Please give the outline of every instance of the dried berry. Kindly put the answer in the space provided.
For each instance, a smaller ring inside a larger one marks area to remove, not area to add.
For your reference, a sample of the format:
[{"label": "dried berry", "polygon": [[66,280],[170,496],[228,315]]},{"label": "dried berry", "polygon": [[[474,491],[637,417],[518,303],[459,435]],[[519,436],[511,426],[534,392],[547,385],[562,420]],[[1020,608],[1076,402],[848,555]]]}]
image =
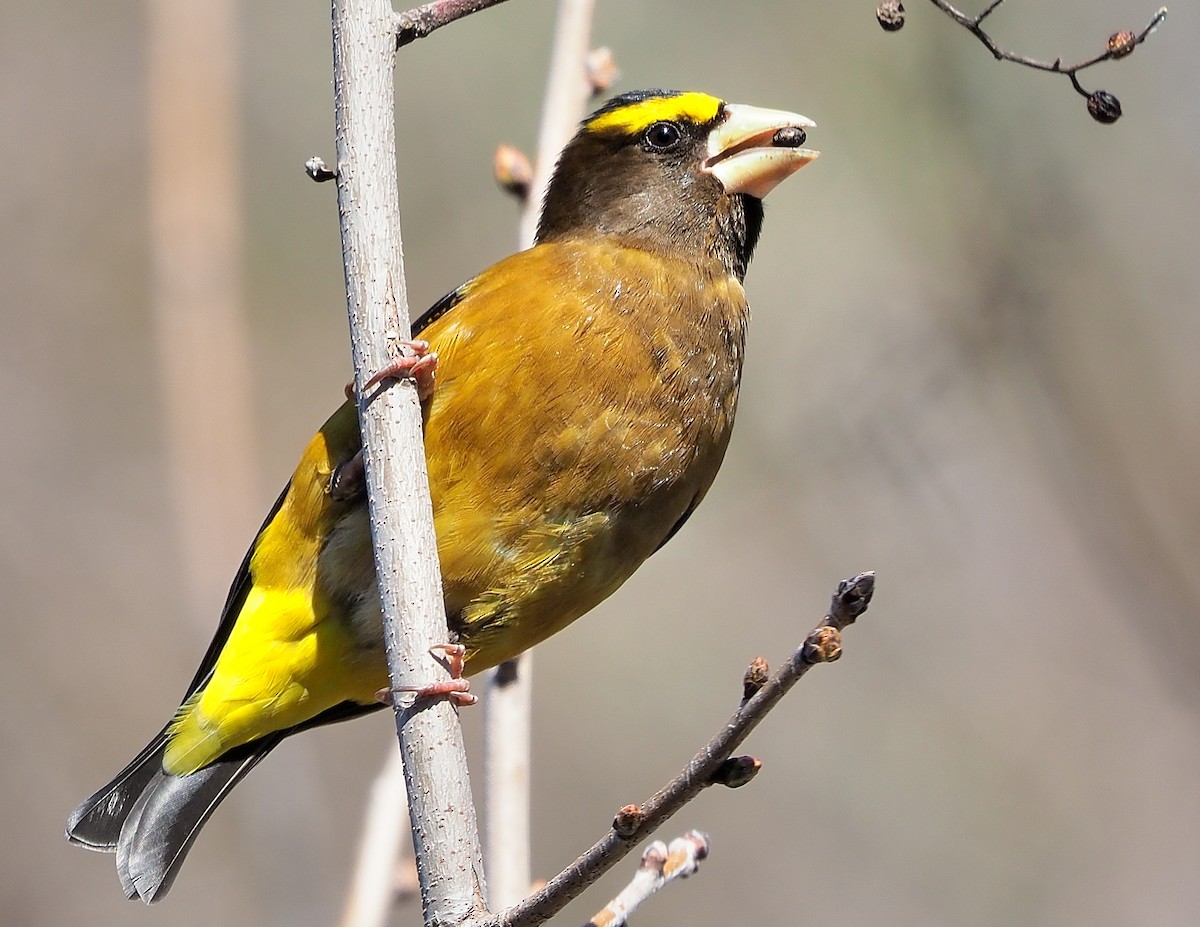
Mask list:
[{"label": "dried berry", "polygon": [[876,15],[877,19],[882,28],[887,31],[897,31],[904,26],[905,18],[905,12],[901,0],[884,0],[877,6]]},{"label": "dried berry", "polygon": [[1122,113],[1120,102],[1114,95],[1102,90],[1097,90],[1088,97],[1088,110],[1093,119],[1104,124],[1113,124],[1121,117]]},{"label": "dried berry", "polygon": [[1109,54],[1115,59],[1124,57],[1130,54],[1134,50],[1136,43],[1135,35],[1131,31],[1125,30],[1113,34],[1108,40],[1107,46]]}]

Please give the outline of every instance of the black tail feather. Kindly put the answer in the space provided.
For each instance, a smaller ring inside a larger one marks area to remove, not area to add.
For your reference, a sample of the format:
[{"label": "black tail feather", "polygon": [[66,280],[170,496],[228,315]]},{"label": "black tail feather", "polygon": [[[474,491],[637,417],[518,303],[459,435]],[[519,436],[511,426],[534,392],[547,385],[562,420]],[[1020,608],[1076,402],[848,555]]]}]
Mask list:
[{"label": "black tail feather", "polygon": [[68,820],[66,830],[67,839],[86,848],[103,852],[115,852],[122,829],[134,805],[156,774],[160,772],[167,739],[167,728],[164,728],[114,779],[78,806]]},{"label": "black tail feather", "polygon": [[162,770],[162,758],[166,744],[165,729],[110,783],[78,807],[67,822],[67,838],[73,842],[94,850],[117,853],[117,871],[127,896],[150,903],[165,897],[201,828],[233,786],[280,742],[282,733],[244,745],[204,768],[183,776],[172,776]]}]

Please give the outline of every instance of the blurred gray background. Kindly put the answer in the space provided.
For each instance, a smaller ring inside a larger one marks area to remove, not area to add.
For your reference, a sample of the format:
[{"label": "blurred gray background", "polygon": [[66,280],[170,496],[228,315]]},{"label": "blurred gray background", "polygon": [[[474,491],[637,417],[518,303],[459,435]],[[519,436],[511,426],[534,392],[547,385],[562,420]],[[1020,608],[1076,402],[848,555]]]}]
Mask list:
[{"label": "blurred gray background", "polygon": [[[878,597],[836,666],[816,668],[746,745],[765,765],[751,787],[706,793],[667,829],[709,831],[714,852],[697,877],[653,900],[638,924],[1194,925],[1200,905],[1200,569],[1199,415],[1200,69],[1195,11],[1185,6],[1133,56],[1081,76],[1119,95],[1127,115],[1111,128],[1093,122],[1065,79],[996,63],[964,30],[915,0],[903,33],[884,34],[869,2],[600,2],[594,40],[614,47],[627,89],[649,86],[703,89],[735,101],[797,110],[815,119],[822,159],[773,193],[748,288],[755,310],[738,427],[722,476],[688,528],[605,605],[537,652],[534,869],[548,877],[604,831],[615,809],[656,790],[729,715],[754,655],[778,664],[820,617],[836,580],[866,568],[879,571]],[[303,176],[308,155],[333,156],[329,16],[326,5],[257,0],[237,10],[235,159],[215,158],[239,199],[241,347],[189,371],[196,392],[246,380],[227,427],[241,434],[228,493],[175,469],[164,365],[194,367],[153,314],[147,15],[143,4],[10,0],[0,15],[0,119],[8,177],[0,211],[0,426],[9,443],[0,461],[0,582],[3,604],[0,911],[6,924],[332,925],[342,905],[366,792],[393,736],[386,714],[292,739],[241,785],[207,828],[167,902],[149,911],[123,901],[110,859],[68,847],[61,833],[69,810],[120,768],[170,715],[214,627],[229,578],[307,438],[339,401],[350,372],[334,191]],[[548,0],[514,0],[404,50],[398,69],[401,181],[410,294],[417,310],[514,248],[516,210],[490,180],[495,143],[533,148],[555,6]],[[1117,28],[1140,29],[1154,10],[1132,0],[1011,1],[990,22],[998,40],[1033,56],[1087,57]],[[582,924],[632,873],[632,858],[562,916]],[[187,541],[205,511],[216,516],[208,562]],[[473,754],[478,755],[478,712],[464,712]]]}]

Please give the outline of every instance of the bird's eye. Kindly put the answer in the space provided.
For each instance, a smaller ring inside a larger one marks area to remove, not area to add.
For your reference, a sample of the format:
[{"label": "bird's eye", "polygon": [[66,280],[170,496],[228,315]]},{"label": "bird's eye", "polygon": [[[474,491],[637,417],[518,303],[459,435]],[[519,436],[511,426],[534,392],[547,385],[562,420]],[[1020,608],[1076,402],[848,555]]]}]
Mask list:
[{"label": "bird's eye", "polygon": [[680,129],[675,123],[664,121],[655,123],[645,131],[644,140],[647,147],[652,150],[663,151],[670,149],[680,142],[682,134]]}]

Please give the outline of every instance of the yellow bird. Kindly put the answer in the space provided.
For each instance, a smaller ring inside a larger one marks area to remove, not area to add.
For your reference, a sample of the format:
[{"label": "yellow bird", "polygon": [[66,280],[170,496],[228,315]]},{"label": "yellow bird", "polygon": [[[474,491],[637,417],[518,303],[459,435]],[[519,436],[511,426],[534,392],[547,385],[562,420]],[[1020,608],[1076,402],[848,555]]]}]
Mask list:
[{"label": "yellow bird", "polygon": [[[653,90],[620,95],[585,120],[562,154],[546,197],[535,248],[507,257],[439,301],[413,327],[437,357],[437,386],[423,402],[425,441],[447,615],[470,674],[497,665],[556,632],[606,598],[677,531],[707,493],[727,448],[738,395],[748,310],[742,282],[762,224],[762,199],[775,185],[818,155],[803,146],[810,120],[796,114],[731,104],[701,93]],[[128,896],[150,902],[165,896],[203,823],[234,784],[288,734],[379,709],[376,693],[388,683],[354,402],[346,402],[319,430],[251,546],[233,582],[217,632],[174,718],[116,778],[77,808],[66,825],[69,840],[116,855],[119,878]]]}]

